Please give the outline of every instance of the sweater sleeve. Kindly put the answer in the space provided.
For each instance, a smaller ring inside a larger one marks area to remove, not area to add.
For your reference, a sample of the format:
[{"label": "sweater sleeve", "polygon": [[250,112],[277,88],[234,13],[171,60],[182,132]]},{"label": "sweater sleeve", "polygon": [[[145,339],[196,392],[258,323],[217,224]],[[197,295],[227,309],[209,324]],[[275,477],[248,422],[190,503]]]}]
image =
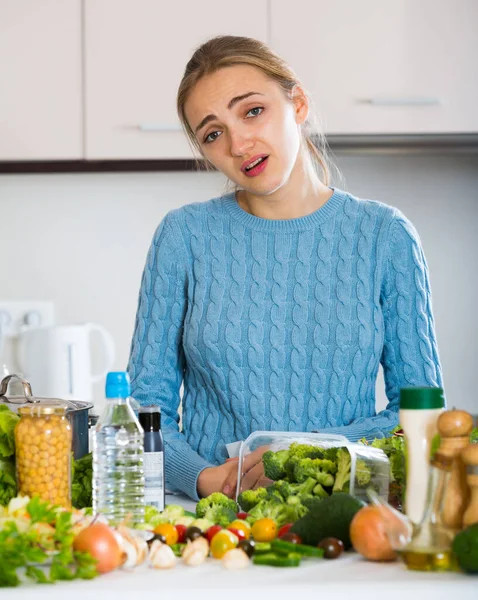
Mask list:
[{"label": "sweater sleeve", "polygon": [[373,417],[356,419],[351,425],[320,431],[345,435],[352,442],[364,437],[371,440],[376,437],[386,437],[392,429],[398,425],[399,397],[401,387],[427,386],[442,386],[442,375],[435,332],[428,268],[418,235],[412,224],[398,211],[390,224],[389,243],[385,259],[384,275],[380,298],[384,323],[384,342],[380,361],[384,370],[385,389],[388,400],[387,408]]},{"label": "sweater sleeve", "polygon": [[169,489],[181,491],[197,501],[197,479],[201,471],[211,465],[192,449],[179,429],[179,417],[180,391],[185,365],[182,343],[183,324],[187,301],[187,267],[181,259],[184,254],[178,243],[179,237],[174,230],[171,216],[167,215],[157,230],[149,250],[142,278],[135,324],[128,367],[131,380],[133,397],[142,405],[159,405],[162,413],[162,429],[165,446],[165,468],[166,484]]}]

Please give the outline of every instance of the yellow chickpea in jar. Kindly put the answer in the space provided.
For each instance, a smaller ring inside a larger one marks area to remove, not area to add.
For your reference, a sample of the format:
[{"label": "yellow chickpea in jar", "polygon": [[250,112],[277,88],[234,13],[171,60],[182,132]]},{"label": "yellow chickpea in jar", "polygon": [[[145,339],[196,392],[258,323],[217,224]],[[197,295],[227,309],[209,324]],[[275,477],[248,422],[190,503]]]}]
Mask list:
[{"label": "yellow chickpea in jar", "polygon": [[55,404],[47,404],[43,403],[19,407],[18,412],[21,418],[15,429],[16,458],[18,490],[19,494],[32,496],[37,495],[44,500],[69,508],[71,504],[70,491],[70,475],[72,434],[70,425],[66,417],[66,408]]}]

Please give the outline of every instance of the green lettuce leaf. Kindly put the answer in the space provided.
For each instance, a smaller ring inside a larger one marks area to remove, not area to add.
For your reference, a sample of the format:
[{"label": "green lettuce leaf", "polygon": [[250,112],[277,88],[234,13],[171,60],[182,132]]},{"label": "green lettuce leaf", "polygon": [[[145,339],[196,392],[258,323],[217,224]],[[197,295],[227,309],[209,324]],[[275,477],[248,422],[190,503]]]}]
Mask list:
[{"label": "green lettuce leaf", "polygon": [[0,404],[0,457],[6,458],[14,455],[15,450],[14,433],[15,426],[19,420],[18,414],[13,413],[5,404]]}]

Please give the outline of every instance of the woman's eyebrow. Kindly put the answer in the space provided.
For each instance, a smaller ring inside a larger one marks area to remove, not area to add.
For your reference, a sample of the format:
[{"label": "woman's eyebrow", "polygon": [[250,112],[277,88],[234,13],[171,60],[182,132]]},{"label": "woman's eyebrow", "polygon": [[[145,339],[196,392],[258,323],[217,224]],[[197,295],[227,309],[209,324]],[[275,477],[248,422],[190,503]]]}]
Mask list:
[{"label": "woman's eyebrow", "polygon": [[[241,95],[235,97],[230,100],[228,104],[228,108],[229,110],[233,108],[233,106],[242,100],[247,98],[253,95],[265,95],[258,92],[251,91]],[[195,134],[203,127],[208,123],[213,120],[217,119],[216,115],[210,114],[203,119],[195,129]]]}]

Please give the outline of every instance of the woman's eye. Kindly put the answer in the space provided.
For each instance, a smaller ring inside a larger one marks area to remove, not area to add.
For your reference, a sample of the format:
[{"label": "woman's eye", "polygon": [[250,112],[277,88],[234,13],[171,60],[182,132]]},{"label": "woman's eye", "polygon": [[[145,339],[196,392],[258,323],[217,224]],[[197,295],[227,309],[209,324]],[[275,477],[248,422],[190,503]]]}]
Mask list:
[{"label": "woman's eye", "polygon": [[[255,107],[251,109],[250,109],[247,114],[246,117],[252,113],[252,116],[258,116],[264,110],[263,107]],[[260,112],[257,112],[258,111]]]},{"label": "woman's eye", "polygon": [[221,132],[218,131],[214,131],[207,135],[204,140],[204,143],[210,143],[214,141],[219,136]]}]

